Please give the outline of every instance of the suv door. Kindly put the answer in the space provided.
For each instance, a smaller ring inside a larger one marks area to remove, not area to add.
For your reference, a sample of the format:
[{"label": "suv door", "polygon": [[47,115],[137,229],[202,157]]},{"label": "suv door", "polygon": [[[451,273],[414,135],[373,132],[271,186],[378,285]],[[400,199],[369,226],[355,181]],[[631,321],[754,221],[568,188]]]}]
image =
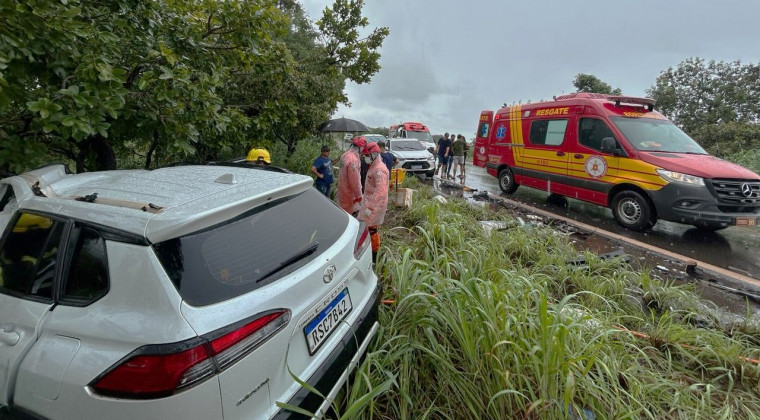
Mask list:
[{"label": "suv door", "polygon": [[53,306],[54,282],[58,265],[57,261],[67,224],[62,221],[31,213],[22,212],[13,217],[2,238],[0,245],[0,405],[10,405],[13,401],[13,391],[19,366],[39,335],[43,319]]}]

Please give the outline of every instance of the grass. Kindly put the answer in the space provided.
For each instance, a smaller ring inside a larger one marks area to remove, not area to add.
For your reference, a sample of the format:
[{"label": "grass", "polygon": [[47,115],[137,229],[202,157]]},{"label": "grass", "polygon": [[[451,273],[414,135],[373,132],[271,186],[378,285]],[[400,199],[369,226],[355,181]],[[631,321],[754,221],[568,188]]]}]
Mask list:
[{"label": "grass", "polygon": [[376,272],[384,284],[384,298],[394,303],[380,307],[380,331],[348,392],[343,418],[410,419],[524,418],[528,419],[587,418],[719,418],[736,419],[757,418],[760,411],[760,367],[747,359],[760,359],[758,330],[747,325],[722,325],[719,310],[695,296],[693,289],[656,280],[643,273],[630,271],[618,260],[600,260],[589,253],[587,267],[581,268],[566,264],[577,253],[563,237],[546,228],[513,228],[486,234],[478,221],[499,220],[516,225],[508,214],[470,205],[464,199],[450,198],[447,205],[432,200],[434,192],[411,177],[406,186],[416,189],[413,207],[404,210],[390,209],[381,233],[383,244]]}]

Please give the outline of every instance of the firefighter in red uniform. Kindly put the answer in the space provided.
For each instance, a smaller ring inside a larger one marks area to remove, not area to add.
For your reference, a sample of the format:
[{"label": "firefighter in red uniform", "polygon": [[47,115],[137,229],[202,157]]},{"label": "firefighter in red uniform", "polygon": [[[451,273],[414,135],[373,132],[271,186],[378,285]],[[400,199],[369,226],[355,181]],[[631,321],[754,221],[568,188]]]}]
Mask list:
[{"label": "firefighter in red uniform", "polygon": [[350,214],[356,216],[362,196],[362,188],[360,176],[360,167],[361,151],[367,143],[365,137],[359,137],[352,140],[352,144],[349,148],[340,158],[340,166],[338,176],[338,183],[337,198],[340,207]]},{"label": "firefighter in red uniform", "polygon": [[383,223],[387,208],[389,184],[389,172],[386,166],[380,157],[381,153],[379,146],[375,143],[371,143],[364,148],[364,157],[369,165],[366,178],[364,194],[359,211],[358,219],[364,221],[368,227],[371,239],[373,262],[376,262],[377,254],[380,244],[380,238],[378,232],[378,227]]}]

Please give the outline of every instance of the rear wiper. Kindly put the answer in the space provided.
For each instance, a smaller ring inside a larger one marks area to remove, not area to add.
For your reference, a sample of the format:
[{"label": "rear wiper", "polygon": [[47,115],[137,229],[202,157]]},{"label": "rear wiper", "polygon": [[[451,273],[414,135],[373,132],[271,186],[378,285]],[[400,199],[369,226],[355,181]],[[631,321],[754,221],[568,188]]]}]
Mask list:
[{"label": "rear wiper", "polygon": [[319,247],[319,243],[315,241],[315,243],[282,262],[276,267],[261,277],[256,281],[257,283],[262,281],[272,276],[285,268],[290,265],[314,253]]}]

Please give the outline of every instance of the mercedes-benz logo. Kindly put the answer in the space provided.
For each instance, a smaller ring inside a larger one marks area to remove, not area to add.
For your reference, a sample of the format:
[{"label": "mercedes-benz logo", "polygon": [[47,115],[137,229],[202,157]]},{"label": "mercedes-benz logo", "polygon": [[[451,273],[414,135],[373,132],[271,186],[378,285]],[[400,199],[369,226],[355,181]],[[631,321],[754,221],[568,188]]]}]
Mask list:
[{"label": "mercedes-benz logo", "polygon": [[323,279],[324,283],[330,283],[334,278],[335,274],[337,270],[335,266],[331,264],[331,265],[326,268],[323,275]]},{"label": "mercedes-benz logo", "polygon": [[743,196],[746,197],[750,197],[752,194],[752,189],[751,185],[747,183],[743,183],[741,186],[741,191]]}]

